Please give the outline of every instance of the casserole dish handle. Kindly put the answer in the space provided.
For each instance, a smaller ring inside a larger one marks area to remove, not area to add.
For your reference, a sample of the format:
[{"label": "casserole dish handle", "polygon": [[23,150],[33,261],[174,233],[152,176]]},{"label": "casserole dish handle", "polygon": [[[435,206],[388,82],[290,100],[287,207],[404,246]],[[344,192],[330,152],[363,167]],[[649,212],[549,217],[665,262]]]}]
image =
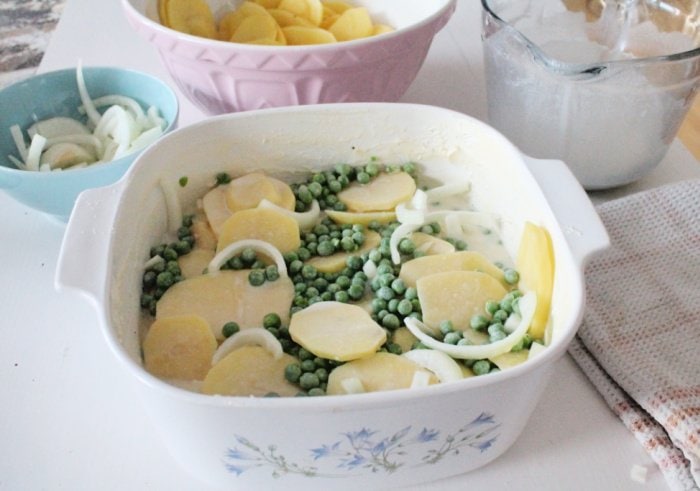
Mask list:
[{"label": "casserole dish handle", "polygon": [[74,206],[62,243],[56,271],[55,284],[57,291],[77,290],[99,303],[103,301],[106,287],[108,250],[119,197],[118,183],[110,186],[86,190],[79,195]]},{"label": "casserole dish handle", "polygon": [[524,155],[525,162],[540,186],[549,203],[551,209],[560,226],[574,259],[581,267],[585,266],[588,260],[596,253],[610,247],[610,242],[607,232],[589,197],[568,167],[562,160],[537,159]]}]

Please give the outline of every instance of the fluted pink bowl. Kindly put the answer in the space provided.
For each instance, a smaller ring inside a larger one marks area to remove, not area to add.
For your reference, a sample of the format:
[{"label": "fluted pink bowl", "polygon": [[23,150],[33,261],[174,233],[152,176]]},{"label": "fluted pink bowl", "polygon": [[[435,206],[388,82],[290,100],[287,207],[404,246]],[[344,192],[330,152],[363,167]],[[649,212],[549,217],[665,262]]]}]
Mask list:
[{"label": "fluted pink bowl", "polygon": [[[456,0],[437,0],[414,2],[399,0],[354,0],[353,4],[367,7],[374,21],[394,26],[395,32],[369,38],[328,45],[288,46],[265,46],[240,44],[195,37],[165,27],[158,22],[157,0],[121,0],[130,25],[155,47],[174,81],[185,95],[198,107],[210,115],[272,107],[338,102],[395,102],[406,92],[420,70],[435,34],[443,28],[455,10]],[[217,18],[232,8],[230,0],[208,0],[209,4]]]}]

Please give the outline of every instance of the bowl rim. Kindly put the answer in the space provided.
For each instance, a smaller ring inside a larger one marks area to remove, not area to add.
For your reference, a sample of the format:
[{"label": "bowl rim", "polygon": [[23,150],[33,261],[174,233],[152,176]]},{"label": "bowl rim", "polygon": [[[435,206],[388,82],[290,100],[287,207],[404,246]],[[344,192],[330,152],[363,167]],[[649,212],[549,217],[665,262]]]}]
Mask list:
[{"label": "bowl rim", "polygon": [[227,49],[229,51],[240,51],[248,53],[268,54],[293,53],[305,54],[311,52],[325,52],[363,47],[367,45],[388,42],[407,33],[419,30],[437,21],[445,15],[451,12],[456,8],[457,0],[444,0],[444,5],[427,17],[411,25],[381,35],[329,44],[279,46],[248,44],[206,38],[184,33],[168,27],[151,19],[134,6],[131,0],[121,0],[122,7],[132,16],[151,29],[160,33],[183,40],[192,45],[212,48],[211,42],[217,48]]},{"label": "bowl rim", "polygon": [[[67,176],[77,174],[85,175],[96,172],[105,167],[123,166],[127,159],[134,159],[134,155],[138,155],[143,152],[145,148],[123,156],[118,159],[90,165],[76,169],[69,169],[58,172],[50,172],[28,171],[6,165],[7,156],[0,156],[0,172],[5,172],[12,176],[22,175],[29,179],[54,179],[58,176]],[[172,99],[173,107],[173,116],[170,121],[166,120],[167,125],[161,138],[176,128],[180,109],[178,96],[172,87],[164,81],[150,73],[130,68],[105,65],[90,65],[81,67],[83,72],[101,71],[115,73],[125,73],[132,76],[147,78],[161,86],[162,90]],[[26,78],[16,81],[0,90],[2,92],[20,85],[47,77],[56,77],[66,75],[70,72],[74,74],[77,68],[63,68],[50,71],[38,73]],[[162,109],[158,108],[161,113]]]},{"label": "bowl rim", "polygon": [[[444,395],[498,384],[526,373],[549,368],[566,352],[571,341],[576,334],[585,310],[585,283],[583,271],[577,268],[577,277],[572,280],[571,304],[579,309],[569,318],[571,325],[563,327],[564,331],[537,356],[519,365],[491,374],[487,377],[474,376],[450,383],[437,384],[422,388],[395,390],[337,396],[309,397],[283,397],[277,398],[210,395],[198,393],[170,384],[147,372],[144,367],[131,357],[121,343],[111,321],[111,307],[110,292],[112,283],[109,276],[105,278],[107,294],[102,301],[91,298],[100,314],[101,327],[110,349],[124,366],[146,387],[172,399],[197,405],[233,408],[291,408],[312,406],[319,409],[329,409],[341,407],[345,410],[392,405],[405,400]],[[437,110],[471,120],[489,134],[493,135],[512,150],[528,174],[530,172],[521,154],[505,136],[481,120],[451,109],[415,103],[338,103],[301,106],[288,106],[217,115],[178,129],[160,139],[140,154],[132,167],[120,181],[112,185],[115,193],[122,195],[133,178],[134,173],[145,159],[171,140],[206,126],[216,126],[223,120],[247,118],[270,113],[280,113],[311,112],[321,110],[369,108],[395,107],[399,106],[421,110]],[[572,261],[571,251],[564,241],[561,250]],[[544,192],[533,176],[533,182],[540,194]],[[112,252],[110,247],[108,270],[112,268]],[[548,210],[552,213],[549,202],[543,196]]]}]

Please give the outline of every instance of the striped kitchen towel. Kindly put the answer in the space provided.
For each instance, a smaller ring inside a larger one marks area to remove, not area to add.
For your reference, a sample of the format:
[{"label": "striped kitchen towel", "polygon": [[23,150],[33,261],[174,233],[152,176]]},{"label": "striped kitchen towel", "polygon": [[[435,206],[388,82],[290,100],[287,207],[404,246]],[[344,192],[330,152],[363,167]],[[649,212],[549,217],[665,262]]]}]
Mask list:
[{"label": "striped kitchen towel", "polygon": [[700,179],[668,185],[602,204],[597,208],[610,236],[612,247],[593,260],[586,271],[587,304],[583,322],[569,352],[615,412],[657,463],[672,490],[700,490]]}]

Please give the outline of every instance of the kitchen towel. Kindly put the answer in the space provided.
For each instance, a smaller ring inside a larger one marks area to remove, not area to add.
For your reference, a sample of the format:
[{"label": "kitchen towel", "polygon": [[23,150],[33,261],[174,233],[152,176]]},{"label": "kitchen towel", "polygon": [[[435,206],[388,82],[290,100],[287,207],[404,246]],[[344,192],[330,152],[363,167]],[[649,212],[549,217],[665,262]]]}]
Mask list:
[{"label": "kitchen towel", "polygon": [[586,271],[587,304],[583,322],[569,351],[609,405],[657,463],[672,490],[700,490],[700,179],[668,185],[605,203],[597,208],[610,236],[612,247],[592,260]]}]

